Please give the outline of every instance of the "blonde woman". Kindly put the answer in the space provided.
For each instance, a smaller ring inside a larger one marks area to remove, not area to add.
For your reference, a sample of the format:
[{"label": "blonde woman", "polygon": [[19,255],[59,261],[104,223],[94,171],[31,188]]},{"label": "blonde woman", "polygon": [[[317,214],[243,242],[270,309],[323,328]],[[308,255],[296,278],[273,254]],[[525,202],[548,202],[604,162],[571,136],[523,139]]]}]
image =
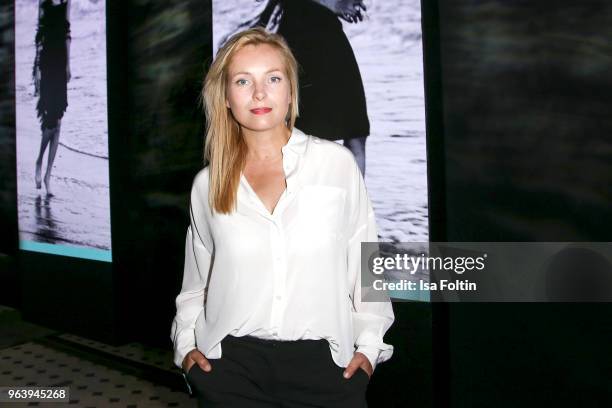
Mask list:
[{"label": "blonde woman", "polygon": [[297,63],[283,38],[257,27],[234,35],[220,50],[205,79],[203,97],[208,124],[204,154],[209,164],[194,178],[190,207],[191,223],[187,231],[185,261],[182,289],[176,300],[177,312],[172,328],[176,365],[182,368],[202,407],[366,407],[365,390],[377,363],[390,359],[393,348],[382,341],[394,318],[390,302],[362,302],[360,288],[360,242],[377,240],[375,218],[360,171],[351,152],[339,144],[306,135],[293,126],[298,113]]}]

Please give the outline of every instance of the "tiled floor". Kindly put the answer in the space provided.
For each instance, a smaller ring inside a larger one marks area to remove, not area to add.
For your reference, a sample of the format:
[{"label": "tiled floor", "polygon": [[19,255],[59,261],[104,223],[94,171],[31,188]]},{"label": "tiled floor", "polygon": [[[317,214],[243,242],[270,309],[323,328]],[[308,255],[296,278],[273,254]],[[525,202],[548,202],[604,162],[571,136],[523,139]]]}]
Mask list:
[{"label": "tiled floor", "polygon": [[[0,318],[0,335],[3,339],[0,350],[0,386],[55,386],[70,387],[70,403],[31,402],[7,403],[0,403],[0,407],[21,407],[30,406],[53,407],[152,407],[196,407],[196,402],[181,386],[181,381],[172,381],[168,384],[146,380],[147,375],[141,376],[132,373],[145,373],[149,367],[163,377],[174,379],[179,376],[171,361],[171,351],[146,348],[139,344],[131,343],[118,348],[69,334],[58,334],[48,330],[32,330],[36,335],[29,341],[24,341],[23,336],[12,339],[21,343],[11,346],[9,333],[22,333],[18,326],[23,325],[34,326],[11,318],[10,323]],[[76,352],[71,352],[71,347],[65,344],[74,344]],[[65,345],[61,347],[54,347],[53,344]]]},{"label": "tiled floor", "polygon": [[115,356],[120,357],[137,362],[150,365],[165,370],[172,372],[176,372],[177,368],[172,361],[173,355],[171,350],[162,350],[145,347],[139,343],[129,343],[125,345],[116,347],[74,335],[70,334],[61,334],[56,337],[99,350]]}]

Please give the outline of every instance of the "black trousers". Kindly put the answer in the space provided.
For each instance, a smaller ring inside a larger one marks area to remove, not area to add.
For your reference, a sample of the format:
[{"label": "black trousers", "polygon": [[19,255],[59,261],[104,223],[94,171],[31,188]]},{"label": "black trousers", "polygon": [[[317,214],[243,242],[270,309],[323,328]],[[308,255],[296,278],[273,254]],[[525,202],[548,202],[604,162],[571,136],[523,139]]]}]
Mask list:
[{"label": "black trousers", "polygon": [[367,408],[365,394],[369,380],[367,373],[359,368],[349,380],[343,377],[344,368],[337,366],[332,359],[327,340],[272,341],[259,339],[252,337],[236,337],[228,336],[221,342],[222,354],[221,359],[210,359],[212,370],[206,373],[195,363],[186,375],[198,400],[198,406],[206,408],[304,408],[308,407],[333,408]]}]

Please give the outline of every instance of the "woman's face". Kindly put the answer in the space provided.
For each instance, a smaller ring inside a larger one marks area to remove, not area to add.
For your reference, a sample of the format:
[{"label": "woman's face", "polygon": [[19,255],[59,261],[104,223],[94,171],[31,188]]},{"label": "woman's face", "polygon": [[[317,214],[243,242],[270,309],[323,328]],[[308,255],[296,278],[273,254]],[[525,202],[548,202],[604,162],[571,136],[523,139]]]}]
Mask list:
[{"label": "woman's face", "polygon": [[277,49],[267,44],[245,46],[235,53],[228,67],[228,81],[226,85],[226,104],[241,127],[254,131],[268,131],[281,127],[285,127],[285,120],[291,100],[291,93],[289,81],[287,77],[283,58]]}]

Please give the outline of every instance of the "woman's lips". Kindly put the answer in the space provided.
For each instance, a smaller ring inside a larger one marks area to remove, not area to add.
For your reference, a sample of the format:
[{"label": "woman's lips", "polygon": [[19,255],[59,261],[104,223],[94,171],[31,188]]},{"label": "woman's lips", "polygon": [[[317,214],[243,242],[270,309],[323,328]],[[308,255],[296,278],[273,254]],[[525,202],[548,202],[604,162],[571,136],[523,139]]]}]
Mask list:
[{"label": "woman's lips", "polygon": [[259,115],[268,113],[273,109],[266,107],[262,108],[258,108],[252,109],[250,111],[254,114]]}]

